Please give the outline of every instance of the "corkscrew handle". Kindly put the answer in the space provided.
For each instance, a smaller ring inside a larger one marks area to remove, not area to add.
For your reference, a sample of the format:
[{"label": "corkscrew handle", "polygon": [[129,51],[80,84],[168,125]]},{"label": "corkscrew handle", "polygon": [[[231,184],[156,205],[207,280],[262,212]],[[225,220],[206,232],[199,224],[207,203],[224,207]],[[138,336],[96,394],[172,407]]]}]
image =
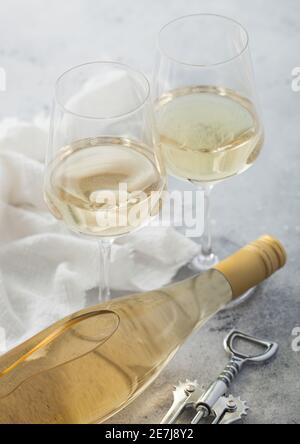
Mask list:
[{"label": "corkscrew handle", "polygon": [[[202,418],[210,415],[213,408],[219,399],[227,394],[232,383],[242,369],[245,364],[250,363],[263,363],[268,361],[274,357],[277,353],[279,348],[277,343],[263,340],[256,338],[236,330],[232,330],[225,339],[224,344],[225,351],[230,355],[231,359],[224,370],[213,384],[209,388],[198,401],[197,406],[198,412],[192,421],[192,424],[198,424]],[[238,339],[239,341],[257,346],[263,347],[262,353],[252,355],[241,352],[235,347],[235,343]]]},{"label": "corkscrew handle", "polygon": [[[231,356],[231,360],[227,365],[222,374],[218,377],[218,381],[225,383],[228,388],[229,388],[233,381],[242,369],[245,364],[249,363],[253,363],[257,364],[266,362],[276,356],[279,347],[277,343],[269,341],[262,340],[233,329],[224,340],[224,347],[226,352]],[[256,354],[247,354],[240,351],[235,347],[235,343],[238,339],[241,342],[263,347],[263,352]]]},{"label": "corkscrew handle", "polygon": [[[277,353],[279,348],[277,343],[263,340],[259,339],[236,330],[232,330],[229,334],[224,341],[224,347],[226,352],[230,354],[233,362],[233,366],[235,367],[237,362],[241,367],[246,363],[262,363],[266,362],[275,357]],[[238,340],[257,346],[263,347],[263,351],[261,353],[252,355],[244,353],[240,351],[235,347],[235,342]]]}]

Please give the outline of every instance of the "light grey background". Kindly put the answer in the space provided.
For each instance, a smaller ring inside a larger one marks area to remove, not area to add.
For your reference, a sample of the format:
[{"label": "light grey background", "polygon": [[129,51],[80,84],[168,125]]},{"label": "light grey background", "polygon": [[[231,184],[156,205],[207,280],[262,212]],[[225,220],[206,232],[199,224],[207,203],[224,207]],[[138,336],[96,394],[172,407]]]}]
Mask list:
[{"label": "light grey background", "polygon": [[280,353],[276,361],[262,368],[244,370],[233,390],[249,402],[252,410],[244,423],[300,423],[300,379],[299,375],[300,355],[291,350],[293,328],[300,325],[299,221],[300,179],[299,171],[300,153],[300,94],[291,91],[292,69],[300,64],[300,2],[296,0],[253,0],[248,2],[235,0],[2,0],[0,7],[0,65],[7,70],[8,91],[0,94],[0,117],[17,116],[25,119],[48,109],[52,99],[53,83],[60,73],[71,66],[86,61],[105,58],[124,61],[150,74],[154,59],[156,34],[164,23],[180,15],[198,12],[210,12],[228,15],[240,21],[248,28],[266,129],[266,141],[263,154],[252,170],[217,187],[214,198],[214,225],[218,248],[222,246],[230,250],[249,241],[266,232],[274,234],[282,240],[288,250],[289,263],[286,269],[262,286],[251,301],[236,309],[219,314],[188,342],[152,387],[140,398],[112,420],[117,423],[158,422],[171,402],[171,384],[186,377],[195,378],[207,385],[222,369],[227,359],[222,349],[222,338],[233,326],[278,341],[280,345]]}]

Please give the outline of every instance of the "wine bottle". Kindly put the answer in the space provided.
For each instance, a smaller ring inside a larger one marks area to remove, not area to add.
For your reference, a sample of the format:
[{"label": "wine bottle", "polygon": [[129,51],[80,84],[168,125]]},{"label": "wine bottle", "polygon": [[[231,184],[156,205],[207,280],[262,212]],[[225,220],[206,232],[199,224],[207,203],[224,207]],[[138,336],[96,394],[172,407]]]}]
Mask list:
[{"label": "wine bottle", "polygon": [[57,323],[6,354],[0,358],[0,423],[28,424],[101,423],[126,406],[146,389],[168,363],[190,334],[230,301],[239,297],[248,289],[258,284],[285,265],[286,257],[284,249],[277,240],[269,236],[264,236],[205,273],[170,287],[113,300],[82,311]]}]

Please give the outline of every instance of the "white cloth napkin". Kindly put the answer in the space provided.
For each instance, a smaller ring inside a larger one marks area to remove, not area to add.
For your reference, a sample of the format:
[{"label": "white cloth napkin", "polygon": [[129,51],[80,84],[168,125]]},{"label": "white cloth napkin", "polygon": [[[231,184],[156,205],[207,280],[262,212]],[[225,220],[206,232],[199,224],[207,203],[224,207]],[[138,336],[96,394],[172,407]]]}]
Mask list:
[{"label": "white cloth napkin", "polygon": [[[0,124],[0,328],[4,329],[8,349],[68,314],[80,309],[87,304],[86,295],[89,290],[98,286],[99,266],[98,246],[94,242],[72,235],[63,224],[57,221],[49,214],[43,200],[43,189],[44,160],[48,135],[47,120],[37,119],[32,123],[21,122],[13,119],[7,119]],[[160,287],[168,283],[180,268],[198,253],[199,246],[171,228],[146,228],[126,238],[123,238],[114,245],[111,272],[111,287],[115,290],[138,291]]]}]

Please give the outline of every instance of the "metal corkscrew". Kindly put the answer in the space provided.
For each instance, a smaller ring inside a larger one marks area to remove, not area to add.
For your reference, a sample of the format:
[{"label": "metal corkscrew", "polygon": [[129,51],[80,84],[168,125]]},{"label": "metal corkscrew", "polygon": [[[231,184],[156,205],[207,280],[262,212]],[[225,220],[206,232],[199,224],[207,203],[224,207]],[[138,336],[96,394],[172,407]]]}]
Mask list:
[{"label": "metal corkscrew", "polygon": [[[234,330],[224,339],[224,346],[225,350],[230,356],[230,361],[214,383],[209,387],[207,391],[204,391],[197,381],[188,381],[178,384],[173,392],[174,400],[172,407],[162,421],[161,424],[172,424],[176,422],[184,411],[188,408],[192,408],[196,413],[191,422],[193,424],[199,424],[202,419],[207,418],[212,419],[212,424],[232,424],[242,419],[248,412],[247,404],[239,398],[235,398],[231,395],[228,395],[228,391],[232,383],[242,369],[245,364],[251,363],[258,364],[267,362],[277,354],[278,350],[278,343],[261,340],[238,331]],[[237,340],[265,348],[261,354],[253,355],[248,355],[237,350],[234,345]]]}]

